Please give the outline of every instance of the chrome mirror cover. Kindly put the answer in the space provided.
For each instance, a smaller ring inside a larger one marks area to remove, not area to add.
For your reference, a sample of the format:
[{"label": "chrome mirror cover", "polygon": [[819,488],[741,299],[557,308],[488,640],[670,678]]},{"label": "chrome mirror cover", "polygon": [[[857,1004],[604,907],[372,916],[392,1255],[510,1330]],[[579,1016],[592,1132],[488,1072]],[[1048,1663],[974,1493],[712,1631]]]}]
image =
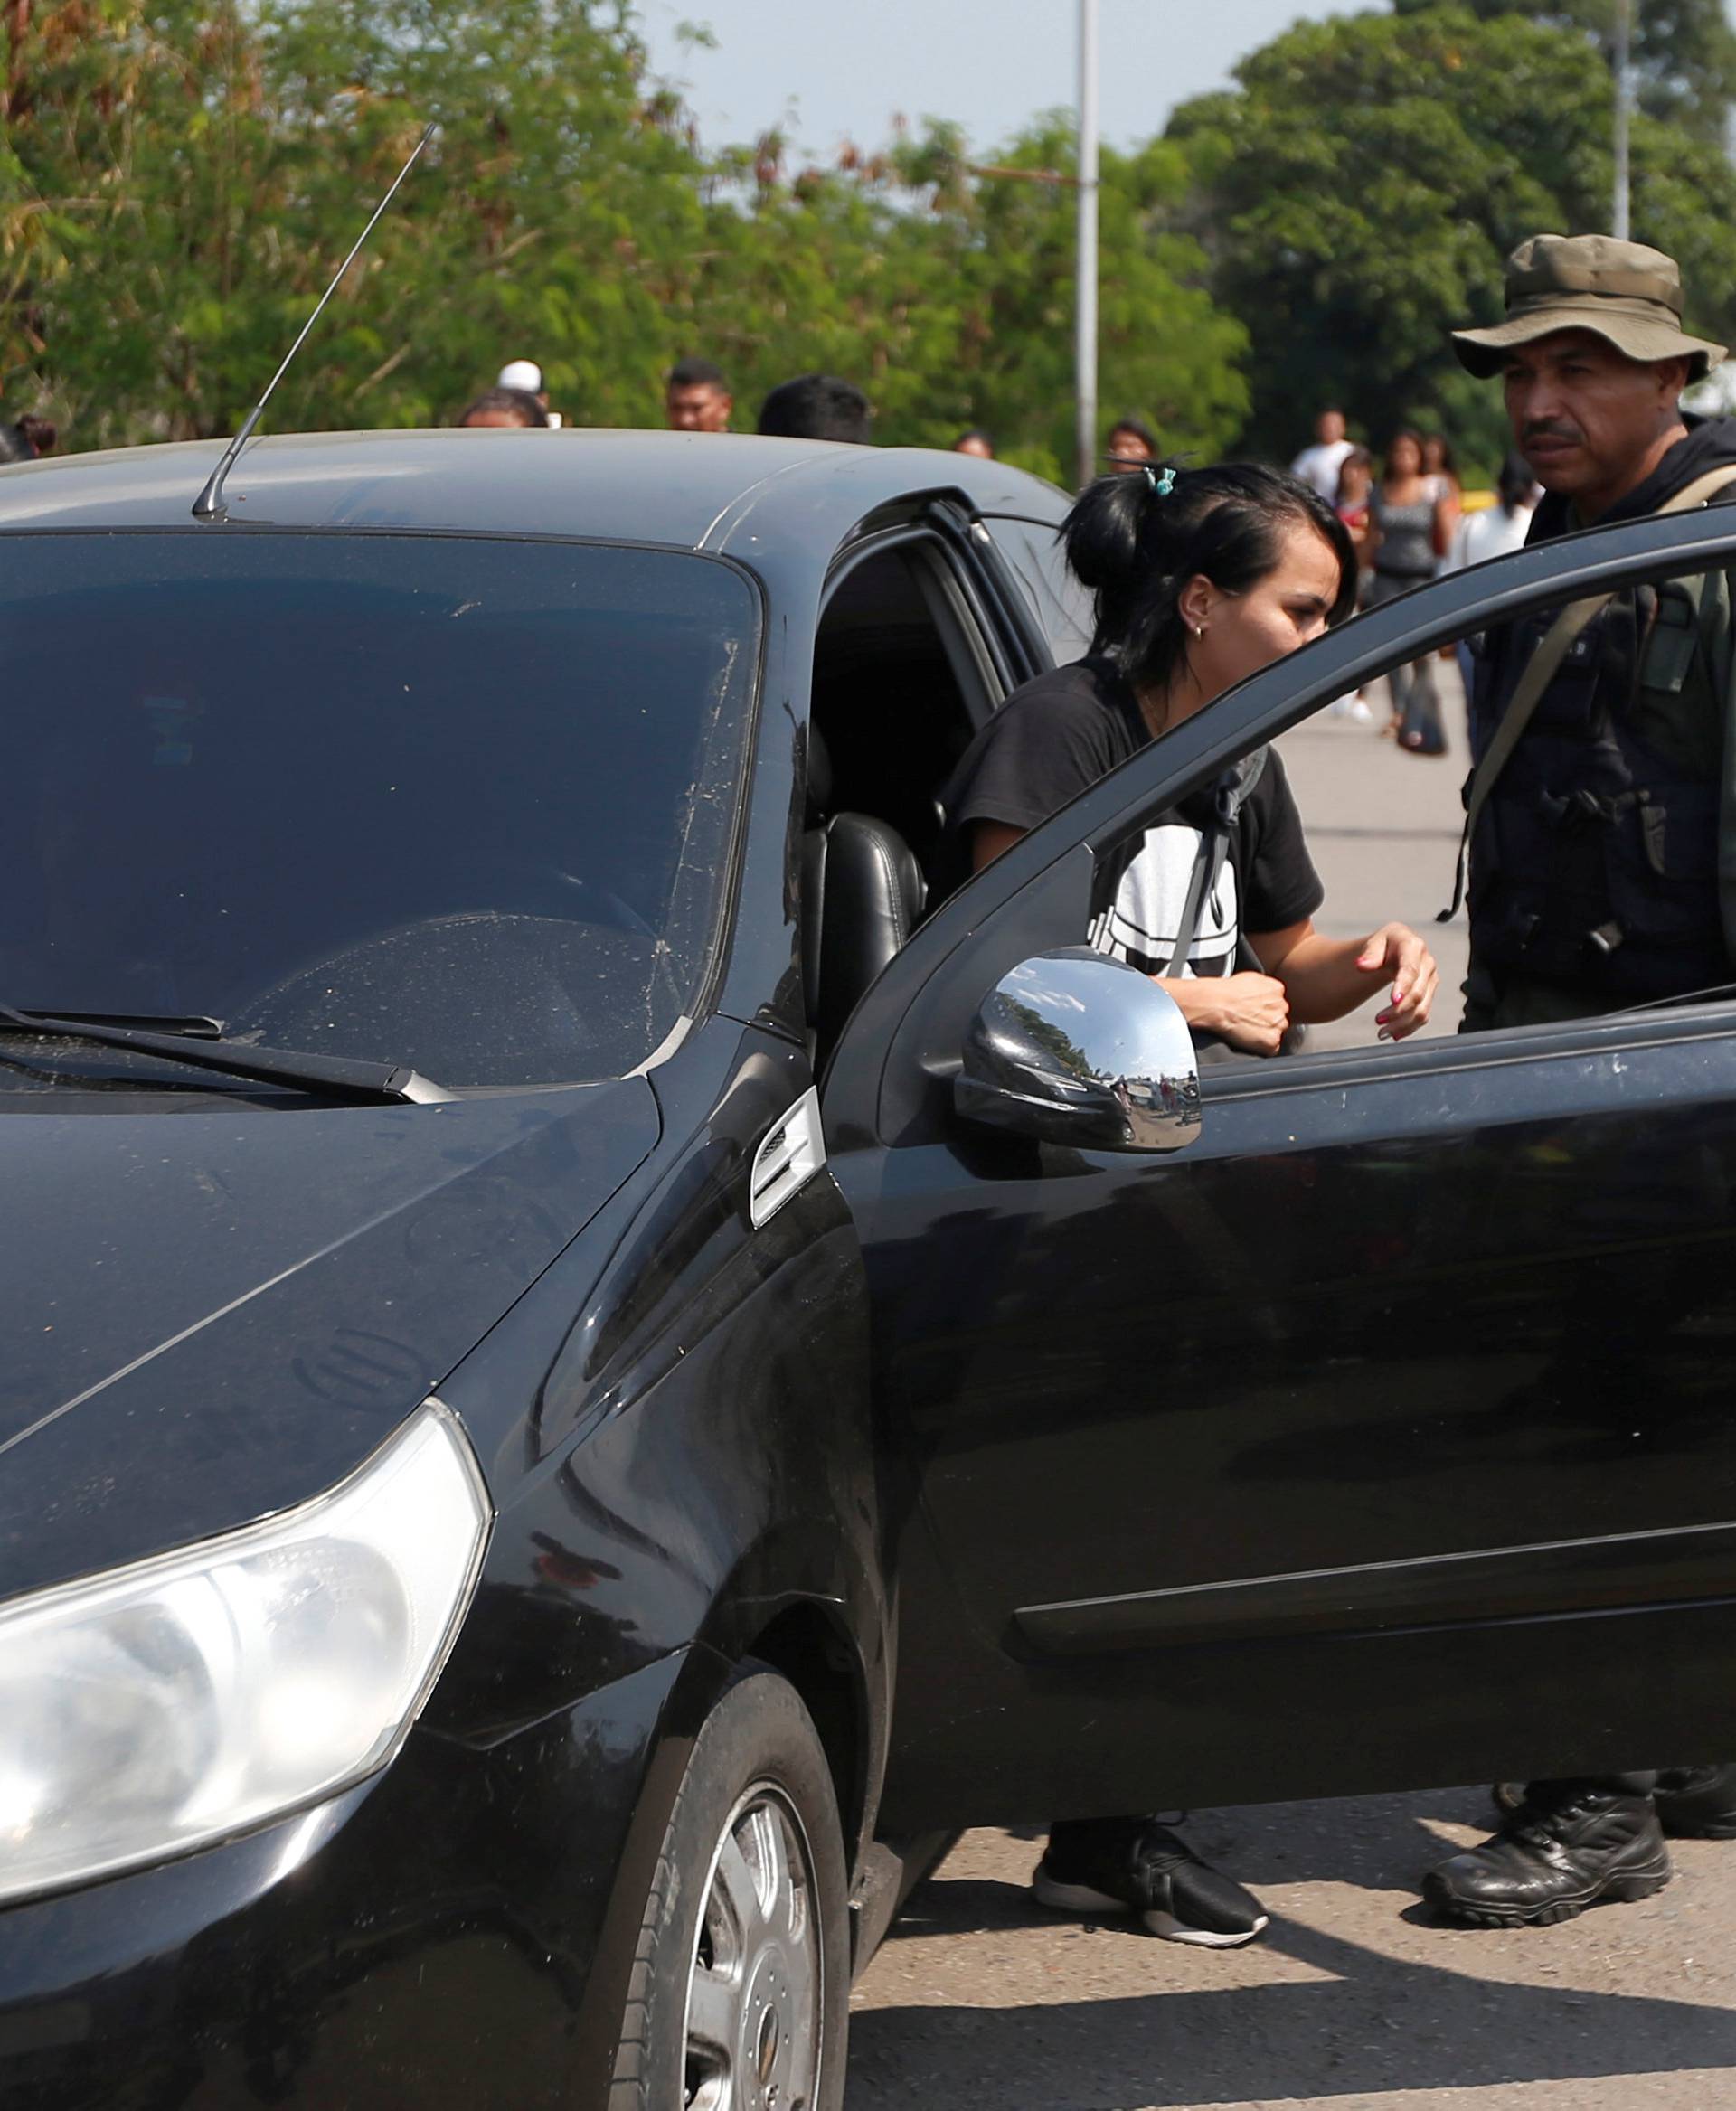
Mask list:
[{"label": "chrome mirror cover", "polygon": [[1129,966],[1080,946],[1026,959],[1002,977],[980,1005],[966,1038],[961,1069],[954,1086],[955,1111],[967,1119],[1039,1140],[1098,1150],[1167,1153],[1184,1147],[1200,1134],[1201,1108],[1197,1064],[1189,1031],[1175,1001],[1153,979]]}]

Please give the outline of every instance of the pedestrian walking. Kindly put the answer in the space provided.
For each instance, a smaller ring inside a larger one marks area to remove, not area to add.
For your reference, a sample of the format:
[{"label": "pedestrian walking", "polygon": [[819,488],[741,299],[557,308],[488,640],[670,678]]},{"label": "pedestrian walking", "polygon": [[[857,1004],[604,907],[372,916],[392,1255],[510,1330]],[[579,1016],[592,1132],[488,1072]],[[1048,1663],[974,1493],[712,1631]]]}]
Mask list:
[{"label": "pedestrian walking", "polygon": [[[1371,575],[1365,598],[1368,606],[1375,606],[1430,580],[1447,546],[1448,501],[1424,475],[1422,440],[1415,431],[1405,428],[1393,435],[1387,444],[1382,476],[1372,490],[1369,502]],[[1404,751],[1429,757],[1445,753],[1446,742],[1431,662],[1426,656],[1394,671],[1389,678],[1392,707],[1387,730]]]},{"label": "pedestrian walking", "polygon": [[1298,454],[1291,465],[1291,474],[1312,487],[1329,503],[1335,503],[1343,464],[1352,451],[1354,444],[1347,438],[1344,414],[1337,406],[1326,406],[1316,418],[1314,442]]},{"label": "pedestrian walking", "polygon": [[[1495,504],[1461,516],[1439,570],[1444,575],[1514,551],[1524,544],[1540,490],[1528,463],[1518,453],[1508,453],[1499,472]],[[1471,640],[1459,639],[1454,647],[1467,707],[1475,686],[1475,667]]]}]

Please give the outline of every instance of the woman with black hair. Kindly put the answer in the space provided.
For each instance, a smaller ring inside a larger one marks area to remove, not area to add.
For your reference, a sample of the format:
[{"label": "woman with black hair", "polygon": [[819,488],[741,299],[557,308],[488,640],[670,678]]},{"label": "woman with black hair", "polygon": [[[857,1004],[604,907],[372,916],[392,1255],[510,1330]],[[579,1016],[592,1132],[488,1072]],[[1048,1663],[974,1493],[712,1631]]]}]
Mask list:
[{"label": "woman with black hair", "polygon": [[[1352,612],[1356,592],[1356,562],[1344,523],[1309,485],[1260,466],[1233,464],[1192,472],[1172,469],[1099,477],[1078,499],[1062,529],[1070,568],[1097,598],[1092,654],[1026,684],[991,721],[963,757],[942,798],[948,822],[941,881],[957,884],[1157,735]],[[1276,1054],[1290,1024],[1341,1018],[1390,984],[1391,1001],[1375,1020],[1380,1038],[1402,1039],[1426,1022],[1436,988],[1436,967],[1421,939],[1401,924],[1386,924],[1362,940],[1328,940],[1311,923],[1324,898],[1279,757],[1264,749],[1242,764],[1232,787],[1217,787],[1158,818],[1101,873],[1090,942],[1159,978],[1199,1038],[1256,1055]],[[1237,811],[1213,884],[1203,894],[1192,882],[1224,790]]]},{"label": "woman with black hair", "polygon": [[[1229,465],[1191,473],[1170,468],[1101,477],[1081,495],[1062,529],[1070,567],[1096,597],[1096,634],[1087,659],[1038,677],[1014,695],[967,749],[946,791],[947,853],[957,880],[986,864],[1101,776],[1241,680],[1317,636],[1354,608],[1356,562],[1344,523],[1312,487],[1256,466]],[[1260,750],[1200,801],[1156,815],[1100,874],[1089,937],[1093,946],[1154,975],[1175,999],[1196,1037],[1258,1056],[1277,1053],[1290,1022],[1339,1018],[1385,988],[1390,1000],[1376,1020],[1381,1038],[1402,1039],[1426,1023],[1437,987],[1437,966],[1420,937],[1397,922],[1348,942],[1325,938],[1311,923],[1324,899],[1278,756]],[[1054,1824],[1033,1883],[1040,1903],[1072,1913],[1132,1912],[1163,1938],[1222,1948],[1250,1941],[1267,1924],[1258,1900],[1242,1886],[1200,1861],[1176,1833],[1146,1814]],[[1202,866],[1228,791],[1236,810],[1221,864]]]}]

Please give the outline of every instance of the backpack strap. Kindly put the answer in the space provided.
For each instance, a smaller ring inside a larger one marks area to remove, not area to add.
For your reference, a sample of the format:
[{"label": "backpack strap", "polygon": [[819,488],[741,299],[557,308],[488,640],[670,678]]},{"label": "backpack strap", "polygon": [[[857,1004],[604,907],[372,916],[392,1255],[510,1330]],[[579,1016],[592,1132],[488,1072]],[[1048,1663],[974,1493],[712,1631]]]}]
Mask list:
[{"label": "backpack strap", "polygon": [[1263,745],[1223,775],[1213,788],[1212,816],[1203,830],[1177,929],[1176,944],[1169,962],[1159,973],[1167,978],[1182,974],[1198,937],[1204,909],[1218,883],[1241,808],[1264,774],[1269,752]]},{"label": "backpack strap", "polygon": [[[1529,661],[1467,789],[1466,819],[1457,859],[1453,896],[1449,907],[1437,915],[1437,922],[1449,922],[1463,902],[1468,848],[1477,822],[1495,785],[1571,646],[1590,623],[1616,597],[1614,591],[1567,605],[1560,613]],[[1736,481],[1736,466],[1726,466],[1698,477],[1656,509],[1653,516],[1697,509]]]}]

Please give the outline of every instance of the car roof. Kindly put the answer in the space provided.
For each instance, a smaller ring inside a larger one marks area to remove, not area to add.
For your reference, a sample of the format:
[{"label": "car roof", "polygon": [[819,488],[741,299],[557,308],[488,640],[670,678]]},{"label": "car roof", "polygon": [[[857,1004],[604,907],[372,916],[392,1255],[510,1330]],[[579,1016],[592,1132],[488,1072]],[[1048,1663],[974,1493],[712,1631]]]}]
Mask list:
[{"label": "car roof", "polygon": [[[250,441],[227,477],[223,498],[231,522],[306,527],[363,527],[560,535],[722,549],[753,515],[788,492],[808,523],[844,534],[866,515],[913,491],[958,490],[976,511],[1056,519],[1065,500],[1053,486],[1001,463],[940,450],[885,448],[749,436],[567,429],[393,430],[265,436]],[[0,469],[0,531],[45,528],[193,527],[192,505],[228,443],[212,440],[57,457]]]}]

